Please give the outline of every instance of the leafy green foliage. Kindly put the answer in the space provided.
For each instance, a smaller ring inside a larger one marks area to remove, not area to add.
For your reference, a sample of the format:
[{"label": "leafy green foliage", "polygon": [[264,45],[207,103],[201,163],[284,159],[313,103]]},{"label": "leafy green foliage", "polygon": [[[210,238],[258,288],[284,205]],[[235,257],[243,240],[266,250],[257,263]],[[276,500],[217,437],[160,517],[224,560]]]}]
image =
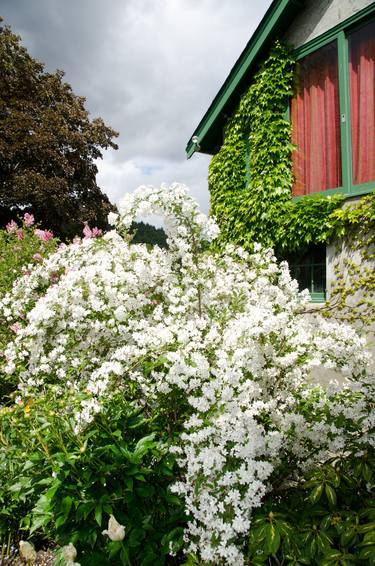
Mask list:
[{"label": "leafy green foliage", "polygon": [[345,254],[341,263],[337,260],[334,265],[335,277],[335,283],[330,293],[330,298],[325,310],[326,316],[332,316],[333,313],[342,320],[367,327],[375,322],[375,273],[374,269],[375,253],[375,191],[371,194],[362,198],[359,202],[342,207],[333,211],[331,217],[337,239],[336,250],[340,258],[341,251]]},{"label": "leafy green foliage", "polygon": [[112,140],[117,134],[99,118],[91,120],[84,106],[85,99],[74,94],[69,84],[63,81],[64,72],[58,71],[52,74],[45,72],[43,64],[31,57],[20,43],[20,38],[12,33],[9,27],[3,25],[0,19],[0,223],[7,221],[16,213],[26,209],[34,213],[43,225],[50,228],[61,237],[67,238],[81,232],[84,220],[103,228],[107,227],[107,215],[113,208],[106,195],[102,193],[96,182],[97,167],[94,161],[102,156],[102,149],[118,148]]},{"label": "leafy green foliage", "polygon": [[139,243],[143,243],[151,245],[158,245],[159,247],[166,248],[167,246],[166,235],[163,228],[158,228],[145,222],[141,221],[139,222],[135,222],[132,224],[131,231],[134,235],[132,239],[132,243],[138,244]]},{"label": "leafy green foliage", "polygon": [[333,460],[308,475],[304,482],[302,477],[296,486],[280,491],[275,490],[266,500],[261,509],[254,514],[248,545],[249,564],[256,566],[267,564],[294,566],[305,565],[334,566],[367,565],[375,563],[375,506],[371,494],[374,487],[374,455],[366,453],[357,456],[352,454],[342,458]]},{"label": "leafy green foliage", "polygon": [[325,196],[315,195],[292,200],[291,191],[293,179],[291,168],[291,155],[293,148],[291,141],[291,123],[284,115],[294,90],[295,63],[289,50],[279,42],[276,42],[268,57],[255,75],[249,89],[242,98],[237,109],[227,123],[222,147],[211,161],[209,173],[209,185],[211,197],[211,210],[221,227],[221,244],[230,241],[251,249],[253,243],[258,242],[274,248],[281,255],[293,252],[303,253],[310,245],[328,242],[334,236],[347,234],[349,228],[359,224],[368,228],[373,227],[375,222],[374,206],[375,194],[365,197],[358,208],[343,208],[344,195]]},{"label": "leafy green foliage", "polygon": [[212,212],[217,218],[220,224],[222,241],[232,241],[251,248],[253,242],[257,241],[267,245],[275,245],[274,226],[278,216],[282,216],[283,205],[290,200],[292,182],[291,163],[291,154],[293,147],[290,141],[290,123],[284,116],[289,99],[293,92],[294,62],[287,48],[277,42],[266,60],[256,75],[249,89],[242,98],[238,108],[227,123],[223,144],[220,150],[213,158],[210,165],[209,178]]},{"label": "leafy green foliage", "polygon": [[[183,506],[179,499],[169,491],[169,486],[176,472],[173,456],[169,454],[157,419],[148,420],[141,409],[118,394],[106,407],[93,424],[80,434],[74,433],[70,418],[60,416],[66,401],[43,397],[17,407],[0,409],[0,537],[8,532],[26,531],[37,544],[51,539],[61,545],[73,542],[79,553],[79,562],[83,565],[129,564],[156,565],[173,564],[175,560],[167,556],[171,546],[177,553],[182,545],[182,534],[185,521]],[[125,528],[125,540],[116,542],[101,534],[106,527],[111,513]],[[71,397],[72,410],[76,401]]]}]

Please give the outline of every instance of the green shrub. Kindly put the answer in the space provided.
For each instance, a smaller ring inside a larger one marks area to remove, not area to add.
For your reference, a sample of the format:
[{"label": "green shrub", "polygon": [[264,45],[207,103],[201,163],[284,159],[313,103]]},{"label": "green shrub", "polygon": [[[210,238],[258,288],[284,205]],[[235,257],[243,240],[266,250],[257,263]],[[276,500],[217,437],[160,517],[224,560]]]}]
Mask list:
[{"label": "green shrub", "polygon": [[[17,278],[26,273],[31,267],[41,261],[56,249],[58,242],[53,236],[52,232],[41,230],[35,227],[32,215],[25,214],[23,221],[18,224],[14,221],[10,222],[5,229],[0,230],[0,298],[4,296],[12,287]],[[16,387],[15,380],[10,378],[6,375],[0,373],[0,407],[7,397]],[[4,347],[14,335],[14,331],[11,326],[4,321],[0,322],[0,350],[3,350]]]},{"label": "green shrub", "polygon": [[[167,450],[166,440],[157,419],[149,420],[140,409],[119,395],[111,400],[105,409],[85,431],[77,435],[69,418],[60,416],[60,411],[68,402],[45,397],[11,409],[3,408],[0,424],[0,537],[8,532],[26,531],[20,538],[30,535],[36,546],[53,541],[61,545],[73,542],[79,553],[79,561],[81,565],[140,564],[145,565],[174,564],[174,559],[169,556],[170,544],[177,552],[182,544],[182,534],[185,521],[182,504],[178,498],[170,493],[169,486],[176,473],[174,459]],[[124,541],[114,542],[100,532],[106,528],[111,513],[125,528],[126,536]]]},{"label": "green shrub", "polygon": [[248,544],[247,556],[251,565],[280,565],[297,566],[301,565],[322,566],[342,566],[375,564],[375,502],[371,496],[373,485],[374,455],[364,451],[361,455],[349,454],[344,458],[335,458],[308,474],[305,480],[287,489],[281,484],[274,489],[260,509],[254,513]]}]

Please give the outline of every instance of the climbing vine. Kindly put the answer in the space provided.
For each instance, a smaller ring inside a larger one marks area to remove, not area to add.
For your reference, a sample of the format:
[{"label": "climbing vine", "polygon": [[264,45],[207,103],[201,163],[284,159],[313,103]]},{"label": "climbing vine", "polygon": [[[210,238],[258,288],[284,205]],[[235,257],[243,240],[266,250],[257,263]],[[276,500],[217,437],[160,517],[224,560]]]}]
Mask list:
[{"label": "climbing vine", "polygon": [[[347,259],[344,266],[338,262],[335,268],[337,272],[344,268],[346,272],[345,280],[339,277],[326,314],[332,314],[333,306],[343,312],[349,308],[350,299],[364,286],[372,297],[375,286],[371,264],[374,254],[373,228],[375,224],[375,192],[349,207],[343,206],[346,197],[338,194],[331,196],[315,195],[293,200],[291,191],[293,182],[292,163],[291,122],[285,114],[294,91],[296,63],[289,48],[277,40],[264,62],[255,75],[251,85],[240,101],[239,106],[227,122],[222,147],[212,159],[209,171],[209,186],[211,197],[211,211],[218,221],[221,231],[219,245],[230,241],[251,250],[254,242],[273,247],[279,257],[287,257],[291,254],[303,255],[311,245],[328,243],[339,236],[352,251],[353,260]],[[371,296],[366,305],[373,310]],[[361,230],[355,229],[360,222]]]},{"label": "climbing vine", "polygon": [[331,219],[331,214],[341,203],[344,197],[337,195],[328,198],[320,195],[292,201],[291,192],[293,180],[291,155],[294,147],[291,142],[291,123],[284,114],[294,90],[295,62],[288,48],[277,40],[268,58],[257,72],[249,89],[243,96],[237,109],[227,123],[222,148],[212,159],[209,172],[209,185],[211,197],[211,211],[220,224],[222,242],[232,241],[250,249],[254,240],[275,248],[278,253],[300,252],[311,244],[326,242],[334,233],[334,223]]},{"label": "climbing vine", "polygon": [[336,244],[336,260],[333,266],[333,270],[335,275],[334,284],[330,291],[330,296],[325,307],[324,314],[335,317],[347,322],[368,327],[375,322],[375,272],[374,268],[375,258],[375,192],[361,199],[356,203],[351,203],[334,211],[331,216],[335,226]]}]

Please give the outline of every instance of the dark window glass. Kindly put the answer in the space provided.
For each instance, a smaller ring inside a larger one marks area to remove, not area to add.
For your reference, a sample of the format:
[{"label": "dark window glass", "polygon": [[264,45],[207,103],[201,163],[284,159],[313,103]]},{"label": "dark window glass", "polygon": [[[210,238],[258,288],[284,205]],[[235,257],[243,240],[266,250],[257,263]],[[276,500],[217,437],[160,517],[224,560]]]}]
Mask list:
[{"label": "dark window glass", "polygon": [[308,289],[311,294],[325,294],[326,288],[326,250],[325,246],[313,246],[308,252],[301,256],[290,256],[285,259],[287,259],[292,277],[298,281],[300,290]]}]

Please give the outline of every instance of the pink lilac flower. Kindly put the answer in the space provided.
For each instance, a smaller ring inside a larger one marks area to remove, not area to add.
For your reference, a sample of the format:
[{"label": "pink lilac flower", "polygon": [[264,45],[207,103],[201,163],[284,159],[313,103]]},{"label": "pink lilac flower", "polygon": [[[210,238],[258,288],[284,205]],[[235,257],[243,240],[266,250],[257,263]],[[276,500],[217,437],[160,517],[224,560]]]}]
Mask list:
[{"label": "pink lilac flower", "polygon": [[29,226],[33,225],[35,220],[33,215],[28,213],[25,213],[24,216],[24,222],[26,227],[31,227]]},{"label": "pink lilac flower", "polygon": [[42,261],[43,259],[42,255],[38,252],[33,255],[33,259],[36,261]]},{"label": "pink lilac flower", "polygon": [[94,237],[92,231],[87,222],[86,221],[83,230],[84,238],[87,239]]},{"label": "pink lilac flower", "polygon": [[17,230],[18,226],[16,222],[13,220],[11,220],[6,226],[6,230],[9,234],[13,233]]},{"label": "pink lilac flower", "polygon": [[53,232],[48,230],[35,229],[34,232],[35,235],[42,241],[48,241],[52,239],[53,237]]},{"label": "pink lilac flower", "polygon": [[102,230],[96,227],[95,226],[92,230],[92,237],[98,237],[102,236],[103,233]]},{"label": "pink lilac flower", "polygon": [[21,329],[21,325],[17,322],[13,324],[10,327],[10,328],[14,333],[18,333]]},{"label": "pink lilac flower", "polygon": [[19,240],[23,240],[24,238],[24,233],[22,229],[18,229],[16,232],[17,239]]},{"label": "pink lilac flower", "polygon": [[102,230],[97,227],[95,227],[91,229],[88,224],[87,222],[83,223],[85,224],[83,230],[84,238],[87,239],[94,238],[102,236]]}]

